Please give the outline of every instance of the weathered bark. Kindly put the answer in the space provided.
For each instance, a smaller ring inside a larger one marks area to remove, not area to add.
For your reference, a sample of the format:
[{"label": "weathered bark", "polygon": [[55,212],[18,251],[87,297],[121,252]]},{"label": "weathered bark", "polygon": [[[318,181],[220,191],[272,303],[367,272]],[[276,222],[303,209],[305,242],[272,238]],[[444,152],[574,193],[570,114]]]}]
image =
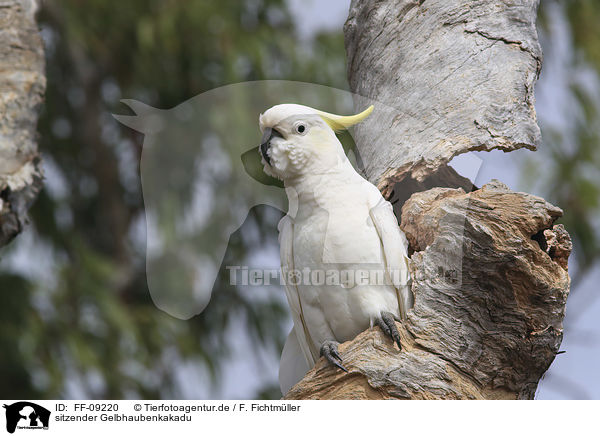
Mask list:
[{"label": "weathered bark", "polygon": [[540,69],[542,56],[535,27],[538,0],[396,0],[384,1],[367,0],[352,2],[345,28],[349,80],[352,91],[376,105],[376,113],[355,128],[354,137],[359,146],[367,177],[389,196],[395,183],[408,176],[421,181],[457,155],[472,150],[491,150],[496,148],[508,151],[524,147],[535,149],[541,140],[534,107],[534,85]]},{"label": "weathered bark", "polygon": [[339,346],[347,374],[326,365],[323,359],[285,396],[291,399],[533,399],[539,379],[551,364],[560,347],[565,306],[570,284],[567,268],[572,242],[562,225],[553,225],[563,212],[539,197],[511,191],[497,180],[475,190],[446,164],[453,156],[472,150],[535,148],[541,140],[535,117],[533,87],[542,62],[535,26],[537,0],[453,0],[353,1],[345,28],[349,79],[353,91],[374,104],[377,112],[356,128],[355,137],[368,178],[388,197],[395,197],[402,206],[400,225],[410,242],[412,287],[416,302],[400,329],[403,347],[401,351],[376,327]]},{"label": "weathered bark", "polygon": [[570,240],[561,225],[552,225],[563,212],[538,197],[523,193],[515,193],[499,182],[493,182],[474,192],[466,193],[460,189],[438,188],[414,194],[402,209],[402,227],[414,252],[411,258],[412,289],[415,295],[415,305],[400,327],[403,347],[400,352],[377,327],[364,332],[352,341],[341,345],[340,350],[348,375],[327,365],[322,360],[286,396],[291,399],[392,398],[421,399],[533,399],[538,381],[554,359],[562,339],[562,323],[569,286],[566,264],[571,247]]},{"label": "weathered bark", "polygon": [[26,220],[26,212],[42,186],[42,170],[37,150],[36,131],[38,114],[45,90],[44,59],[42,43],[37,27],[34,16],[37,5],[34,0],[2,0],[0,4],[0,112],[1,116],[0,121],[0,246],[5,245],[21,231]]}]

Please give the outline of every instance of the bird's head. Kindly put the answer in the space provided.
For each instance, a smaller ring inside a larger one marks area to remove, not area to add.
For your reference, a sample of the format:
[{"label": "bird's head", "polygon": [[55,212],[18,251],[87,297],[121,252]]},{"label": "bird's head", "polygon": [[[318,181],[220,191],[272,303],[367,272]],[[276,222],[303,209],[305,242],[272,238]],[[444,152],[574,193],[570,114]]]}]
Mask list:
[{"label": "bird's head", "polygon": [[263,135],[259,149],[261,155],[265,173],[285,181],[302,175],[323,173],[342,161],[346,160],[343,148],[334,132],[345,129],[363,120],[372,112],[373,106],[358,114],[350,116],[342,116],[320,111],[306,106],[295,104],[281,104],[272,107],[259,117],[259,125]]}]

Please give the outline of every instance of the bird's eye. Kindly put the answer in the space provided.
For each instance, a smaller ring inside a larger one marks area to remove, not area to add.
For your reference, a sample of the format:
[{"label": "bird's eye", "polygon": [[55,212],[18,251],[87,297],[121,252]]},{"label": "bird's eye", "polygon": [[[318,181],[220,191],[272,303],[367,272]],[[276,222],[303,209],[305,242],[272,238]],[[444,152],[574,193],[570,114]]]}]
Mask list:
[{"label": "bird's eye", "polygon": [[298,134],[302,134],[306,133],[307,129],[306,125],[301,123],[300,123],[295,126],[295,130]]}]

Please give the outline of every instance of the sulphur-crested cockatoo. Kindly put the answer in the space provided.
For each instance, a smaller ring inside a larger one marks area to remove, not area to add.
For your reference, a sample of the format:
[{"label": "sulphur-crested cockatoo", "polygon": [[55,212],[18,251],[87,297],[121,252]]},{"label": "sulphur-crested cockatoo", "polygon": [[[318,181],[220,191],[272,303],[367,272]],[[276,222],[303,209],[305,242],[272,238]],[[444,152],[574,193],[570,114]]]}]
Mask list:
[{"label": "sulphur-crested cockatoo", "polygon": [[303,377],[321,355],[332,364],[345,371],[338,349],[338,343],[349,340],[369,327],[377,325],[400,346],[400,336],[395,322],[404,318],[413,301],[410,289],[406,238],[399,228],[391,204],[384,199],[378,189],[355,171],[334,132],[360,122],[372,112],[373,106],[355,116],[339,116],[296,104],[280,104],[269,109],[258,118],[263,137],[259,148],[266,173],[283,180],[289,200],[289,212],[278,224],[282,273],[294,324],[283,350],[280,364],[279,381],[284,394]]}]

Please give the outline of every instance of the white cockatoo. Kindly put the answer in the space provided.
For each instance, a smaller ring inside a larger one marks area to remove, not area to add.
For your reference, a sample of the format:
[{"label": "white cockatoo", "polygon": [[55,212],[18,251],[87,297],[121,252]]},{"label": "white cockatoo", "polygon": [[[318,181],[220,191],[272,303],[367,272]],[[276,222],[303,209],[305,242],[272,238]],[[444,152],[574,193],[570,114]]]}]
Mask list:
[{"label": "white cockatoo", "polygon": [[377,325],[400,346],[400,337],[395,322],[404,318],[413,301],[409,283],[407,241],[399,226],[390,203],[383,198],[379,190],[355,171],[334,132],[359,123],[373,111],[373,105],[359,115],[339,116],[296,104],[280,104],[269,109],[258,118],[263,137],[259,148],[266,173],[283,181],[289,201],[289,212],[278,224],[282,272],[286,285],[286,293],[294,324],[285,344],[280,362],[279,381],[284,394],[312,368],[321,354],[332,364],[345,371],[337,344],[351,339],[367,328]]}]

